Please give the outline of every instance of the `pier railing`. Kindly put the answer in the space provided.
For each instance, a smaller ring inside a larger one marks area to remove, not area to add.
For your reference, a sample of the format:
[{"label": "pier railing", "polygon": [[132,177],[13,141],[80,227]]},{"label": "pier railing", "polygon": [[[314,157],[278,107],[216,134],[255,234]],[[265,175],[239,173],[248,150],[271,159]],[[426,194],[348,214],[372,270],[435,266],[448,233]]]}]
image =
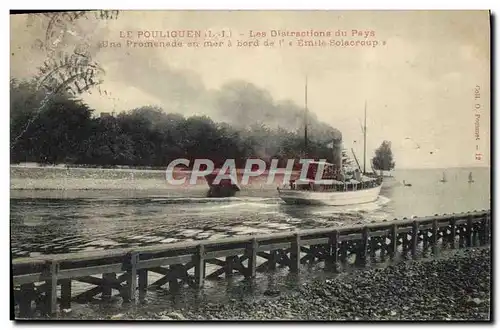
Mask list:
[{"label": "pier railing", "polygon": [[[71,308],[71,302],[87,302],[93,299],[107,300],[116,292],[125,302],[136,300],[136,292],[139,300],[143,300],[148,289],[168,286],[168,290],[173,292],[183,286],[201,288],[205,280],[233,276],[255,277],[257,272],[274,270],[278,267],[286,267],[293,272],[299,272],[302,264],[323,263],[326,271],[339,271],[350,264],[362,265],[401,258],[414,258],[437,255],[441,249],[450,249],[486,245],[490,243],[491,211],[487,210],[473,212],[380,222],[367,225],[314,229],[255,236],[240,236],[223,239],[194,241],[135,248],[73,253],[14,259],[12,263],[13,282],[15,303],[18,307],[19,317],[29,317],[37,309],[44,315],[56,315],[58,308],[66,310]],[[82,282],[94,287],[74,295],[72,289],[74,282]],[[158,279],[152,283],[148,283],[151,273],[159,274]]]}]

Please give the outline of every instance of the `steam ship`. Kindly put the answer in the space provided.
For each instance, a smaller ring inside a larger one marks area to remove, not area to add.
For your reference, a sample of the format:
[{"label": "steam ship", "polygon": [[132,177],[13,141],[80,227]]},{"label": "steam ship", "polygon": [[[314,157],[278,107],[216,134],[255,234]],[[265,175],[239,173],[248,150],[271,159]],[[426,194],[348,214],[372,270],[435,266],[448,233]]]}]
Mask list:
[{"label": "steam ship", "polygon": [[[297,180],[291,180],[288,186],[278,189],[279,196],[286,204],[304,204],[338,206],[367,203],[378,200],[383,181],[383,177],[376,174],[376,171],[372,169],[373,173],[366,173],[366,102],[365,105],[365,114],[363,130],[364,138],[364,160],[362,172],[353,149],[352,151],[357,167],[353,166],[353,162],[342,147],[342,139],[332,141],[331,146],[333,150],[333,163],[317,161],[303,166],[309,166],[305,178],[300,178]],[[307,152],[307,81],[306,79],[305,92],[305,123],[304,128],[305,152]],[[318,178],[318,169],[322,175]]]}]

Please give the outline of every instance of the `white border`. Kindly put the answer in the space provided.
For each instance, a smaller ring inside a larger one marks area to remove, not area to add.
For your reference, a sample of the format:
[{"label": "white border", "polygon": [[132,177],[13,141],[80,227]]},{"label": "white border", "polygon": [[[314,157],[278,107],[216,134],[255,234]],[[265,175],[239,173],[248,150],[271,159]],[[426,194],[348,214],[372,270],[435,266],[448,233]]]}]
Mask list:
[{"label": "white border", "polygon": [[[68,9],[101,8],[126,9],[275,9],[376,9],[490,9],[497,15],[500,11],[498,7],[500,2],[483,0],[467,1],[422,0],[418,1],[379,1],[375,4],[370,1],[351,1],[333,4],[332,1],[326,1],[310,0],[306,1],[290,0],[281,2],[265,0],[239,1],[238,4],[229,0],[224,1],[220,0],[205,1],[201,0],[167,1],[158,2],[149,0],[133,1],[88,0],[84,2],[80,1],[76,2],[47,0],[43,1],[19,1],[13,2],[11,8],[20,9],[48,9],[59,8]],[[0,204],[4,229],[2,232],[4,237],[0,240],[3,244],[1,265],[6,268],[10,257],[9,237],[10,229],[8,196],[9,198],[9,130],[7,126],[9,122],[8,88],[9,62],[10,52],[4,51],[0,53],[3,58],[2,64],[2,90],[4,105],[2,109],[0,122],[6,125],[0,132],[0,151],[5,165],[1,178],[1,191],[3,203]],[[5,290],[4,299],[0,299],[1,309],[4,314],[2,318],[3,328],[14,328],[14,323],[9,321],[10,302],[7,297],[8,293]],[[10,36],[9,18],[7,12],[9,8],[5,8],[1,17],[1,31],[3,45],[8,45]],[[83,324],[71,324],[80,328],[93,329],[104,328],[104,325]],[[4,285],[10,281],[8,272],[2,272],[0,276]],[[279,324],[269,325],[250,323],[245,326],[256,326],[260,328],[275,327]],[[417,327],[433,328],[439,325],[431,325],[421,324]],[[387,324],[370,324],[369,327],[385,327]],[[112,324],[115,328],[132,325],[122,324]],[[340,327],[346,326],[338,324],[324,324],[329,326]],[[166,323],[159,326],[177,327]],[[32,328],[36,325],[26,325],[22,328]],[[496,300],[494,313],[498,308],[499,304]],[[494,41],[498,46],[498,32]],[[496,226],[495,238],[496,237],[500,226]],[[498,115],[495,121],[495,127],[498,127]],[[288,327],[290,324],[280,324],[281,327]],[[194,327],[199,324],[192,324],[186,328]],[[499,155],[497,147],[494,154]],[[495,260],[498,264],[498,254]],[[357,326],[354,323],[347,326]],[[498,67],[494,73],[498,74]],[[69,324],[62,324],[63,328]],[[494,202],[499,201],[497,196]],[[220,326],[218,323],[211,326]],[[3,7],[6,2],[1,2]],[[308,324],[300,326],[311,326]],[[494,108],[497,108],[497,101]],[[497,156],[494,161],[497,163]]]}]

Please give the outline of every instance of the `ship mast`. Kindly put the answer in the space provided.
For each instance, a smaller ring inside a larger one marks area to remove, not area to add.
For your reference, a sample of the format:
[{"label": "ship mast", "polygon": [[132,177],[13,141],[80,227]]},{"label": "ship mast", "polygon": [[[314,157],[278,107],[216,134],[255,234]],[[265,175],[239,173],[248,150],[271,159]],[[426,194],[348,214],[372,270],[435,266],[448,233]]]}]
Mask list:
[{"label": "ship mast", "polygon": [[305,85],[305,103],[304,122],[304,151],[306,158],[308,155],[308,120],[307,122],[308,116],[307,118],[308,114],[307,96],[308,92],[307,87],[307,76],[306,74]]},{"label": "ship mast", "polygon": [[363,128],[364,140],[364,147],[363,164],[363,174],[366,174],[366,110],[367,104],[365,99],[364,117],[364,124]]}]

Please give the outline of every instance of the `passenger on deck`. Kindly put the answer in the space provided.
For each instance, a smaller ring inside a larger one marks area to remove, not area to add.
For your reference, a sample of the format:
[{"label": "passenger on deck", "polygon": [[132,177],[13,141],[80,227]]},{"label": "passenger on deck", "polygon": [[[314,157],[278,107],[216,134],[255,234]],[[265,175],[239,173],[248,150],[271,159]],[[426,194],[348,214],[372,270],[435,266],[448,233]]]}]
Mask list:
[{"label": "passenger on deck", "polygon": [[360,181],[361,181],[361,174],[359,170],[360,169],[356,169],[354,175],[355,173],[355,180]]}]

